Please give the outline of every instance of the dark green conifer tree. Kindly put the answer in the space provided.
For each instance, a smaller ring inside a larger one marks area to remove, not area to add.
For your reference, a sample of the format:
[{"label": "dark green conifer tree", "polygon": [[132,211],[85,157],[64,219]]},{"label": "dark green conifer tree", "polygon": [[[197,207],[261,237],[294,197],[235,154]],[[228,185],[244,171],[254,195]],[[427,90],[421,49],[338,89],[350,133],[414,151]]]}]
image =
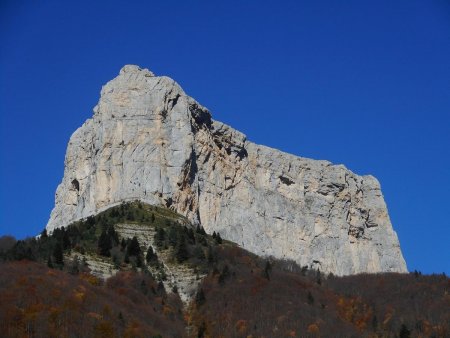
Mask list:
[{"label": "dark green conifer tree", "polygon": [[223,267],[222,271],[219,276],[218,280],[219,284],[223,284],[228,277],[229,275],[229,268],[227,264]]},{"label": "dark green conifer tree", "polygon": [[119,244],[119,238],[117,233],[113,225],[109,225],[107,232],[108,235],[111,239],[113,243],[113,247],[114,246],[118,244]]},{"label": "dark green conifer tree", "polygon": [[111,212],[111,217],[114,218],[118,218],[120,216],[118,211],[117,211],[116,207],[114,207]]},{"label": "dark green conifer tree", "polygon": [[122,312],[119,312],[118,319],[121,326],[125,326],[125,320],[123,315]]},{"label": "dark green conifer tree", "polygon": [[201,225],[198,225],[196,229],[196,231],[197,233],[202,235],[206,235],[206,233],[204,229]]},{"label": "dark green conifer tree", "polygon": [[410,333],[411,335],[410,329],[409,331],[405,324],[402,324],[400,330],[399,334],[399,338],[410,338]]},{"label": "dark green conifer tree", "polygon": [[207,255],[208,263],[212,264],[216,262],[216,257],[212,247],[210,246],[208,246],[208,250]]},{"label": "dark green conifer tree", "polygon": [[195,301],[197,306],[199,306],[203,305],[206,299],[204,293],[203,289],[201,287],[196,294]]},{"label": "dark green conifer tree", "polygon": [[100,255],[108,257],[110,256],[110,251],[112,247],[112,244],[110,236],[105,232],[107,231],[102,231],[98,241],[98,251]]},{"label": "dark green conifer tree", "polygon": [[215,240],[217,244],[222,244],[222,239],[219,232],[218,234],[217,232]]},{"label": "dark green conifer tree", "polygon": [[144,279],[143,279],[140,285],[141,292],[146,295],[147,295],[148,291],[148,288],[146,283]]},{"label": "dark green conifer tree", "polygon": [[178,239],[178,232],[176,227],[173,226],[169,228],[168,235],[169,245],[174,246],[176,246]]},{"label": "dark green conifer tree", "polygon": [[193,255],[197,258],[201,260],[203,260],[205,259],[205,255],[203,249],[200,245],[196,245],[194,248]]},{"label": "dark green conifer tree", "polygon": [[157,260],[157,256],[155,252],[154,252],[152,247],[150,245],[147,251],[146,258],[147,263],[149,263],[153,261]]},{"label": "dark green conifer tree", "polygon": [[270,273],[272,268],[271,265],[269,261],[266,261],[264,270],[263,271],[263,277],[267,279],[268,280],[270,280]]},{"label": "dark green conifer tree", "polygon": [[165,289],[164,285],[162,281],[159,281],[158,283],[157,290],[157,294],[162,295],[166,294],[165,293]]},{"label": "dark green conifer tree", "polygon": [[142,267],[143,265],[143,261],[141,253],[140,255],[139,253],[136,257],[136,266],[138,267]]},{"label": "dark green conifer tree", "polygon": [[308,291],[307,300],[308,304],[311,305],[314,303],[314,299],[310,291]]},{"label": "dark green conifer tree", "polygon": [[89,216],[86,221],[86,223],[88,227],[89,228],[90,228],[95,225],[95,218],[93,216]]},{"label": "dark green conifer tree", "polygon": [[319,268],[316,273],[316,283],[320,285],[321,285],[321,274]]},{"label": "dark green conifer tree", "polygon": [[130,242],[127,247],[127,252],[129,255],[130,256],[136,256],[140,255],[141,251],[139,243],[136,236],[134,236]]},{"label": "dark green conifer tree", "polygon": [[63,250],[61,244],[62,243],[57,242],[54,248],[53,253],[54,260],[55,264],[61,267],[64,265]]},{"label": "dark green conifer tree", "polygon": [[47,262],[47,266],[50,268],[54,268],[51,258],[51,256],[49,256]]},{"label": "dark green conifer tree", "polygon": [[373,331],[377,331],[378,325],[378,320],[376,315],[374,315],[372,319],[372,327]]},{"label": "dark green conifer tree", "polygon": [[180,232],[177,239],[177,242],[175,250],[175,257],[179,263],[181,263],[185,261],[189,258],[189,254],[186,243],[184,232]]},{"label": "dark green conifer tree", "polygon": [[45,228],[41,233],[41,239],[46,238],[48,238],[47,230]]},{"label": "dark green conifer tree", "polygon": [[159,227],[158,227],[154,237],[156,247],[160,249],[161,249],[164,247],[165,239],[165,232],[163,228]]},{"label": "dark green conifer tree", "polygon": [[203,321],[199,328],[198,327],[197,337],[199,338],[203,338],[205,337],[206,329],[206,325],[204,321]]},{"label": "dark green conifer tree", "polygon": [[62,246],[64,250],[69,249],[71,247],[71,243],[68,232],[64,229],[62,232]]},{"label": "dark green conifer tree", "polygon": [[195,236],[194,232],[192,228],[189,228],[187,232],[187,237],[190,244],[195,244]]},{"label": "dark green conifer tree", "polygon": [[133,212],[131,210],[127,212],[127,217],[126,215],[127,220],[131,221],[135,221],[135,217]]}]

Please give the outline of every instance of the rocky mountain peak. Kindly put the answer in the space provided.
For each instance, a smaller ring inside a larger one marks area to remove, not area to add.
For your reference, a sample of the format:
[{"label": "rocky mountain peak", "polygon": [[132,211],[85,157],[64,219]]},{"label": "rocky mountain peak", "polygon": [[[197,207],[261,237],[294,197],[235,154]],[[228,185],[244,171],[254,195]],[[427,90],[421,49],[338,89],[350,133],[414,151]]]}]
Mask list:
[{"label": "rocky mountain peak", "polygon": [[126,65],[122,67],[119,73],[121,75],[127,73],[137,73],[142,72],[149,77],[153,77],[154,75],[151,71],[145,68],[140,68],[139,66],[135,65]]},{"label": "rocky mountain peak", "polygon": [[56,192],[55,206],[46,229],[51,230],[96,213],[124,201],[139,200],[150,204],[166,206],[183,215],[195,224],[201,223],[208,232],[219,232],[222,236],[257,254],[294,260],[300,264],[341,275],[363,272],[406,271],[406,265],[401,253],[397,237],[392,228],[378,181],[373,176],[358,176],[343,166],[299,157],[250,142],[242,133],[220,122],[213,120],[209,111],[187,95],[175,81],[167,77],[157,77],[147,69],[131,65],[122,67],[119,75],[104,86],[92,118],[87,120],[71,137],[66,154],[64,177]]}]

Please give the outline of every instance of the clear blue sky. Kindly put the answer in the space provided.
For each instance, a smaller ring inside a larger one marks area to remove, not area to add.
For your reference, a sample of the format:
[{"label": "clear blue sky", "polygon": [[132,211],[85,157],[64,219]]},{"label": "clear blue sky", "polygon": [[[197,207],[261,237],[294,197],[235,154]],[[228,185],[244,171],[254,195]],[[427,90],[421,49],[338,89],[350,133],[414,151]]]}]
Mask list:
[{"label": "clear blue sky", "polygon": [[55,190],[62,177],[65,149],[71,134],[91,115],[102,85],[115,76],[124,64],[136,64],[150,69],[158,75],[167,75],[178,81],[185,91],[211,110],[215,119],[225,122],[245,133],[250,140],[302,156],[342,163],[358,174],[374,174],[381,183],[394,228],[397,232],[409,269],[450,274],[450,3],[444,0],[310,1],[4,1],[0,1],[0,111],[1,115],[0,234],[12,234],[18,237],[37,234],[44,228],[53,205]]}]

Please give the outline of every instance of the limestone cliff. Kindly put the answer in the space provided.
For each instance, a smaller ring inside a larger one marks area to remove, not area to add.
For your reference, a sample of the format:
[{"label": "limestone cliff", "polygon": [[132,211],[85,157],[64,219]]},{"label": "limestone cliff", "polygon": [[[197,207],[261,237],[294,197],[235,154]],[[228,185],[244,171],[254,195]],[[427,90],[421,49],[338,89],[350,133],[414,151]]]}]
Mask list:
[{"label": "limestone cliff", "polygon": [[90,215],[125,200],[140,200],[152,204],[168,206],[196,223],[201,223],[208,232],[218,231],[222,236],[257,254],[292,259],[300,264],[341,275],[363,272],[395,271],[404,272],[406,267],[396,234],[392,228],[378,181],[373,176],[358,176],[343,166],[299,157],[249,142],[243,134],[224,124],[213,120],[208,110],[186,94],[178,84],[168,77],[157,77],[149,70],[129,65],[122,68],[120,75],[102,87],[101,96],[92,118],[87,120],[71,137],[66,154],[64,177],[57,189],[55,206],[47,226],[49,231]]}]

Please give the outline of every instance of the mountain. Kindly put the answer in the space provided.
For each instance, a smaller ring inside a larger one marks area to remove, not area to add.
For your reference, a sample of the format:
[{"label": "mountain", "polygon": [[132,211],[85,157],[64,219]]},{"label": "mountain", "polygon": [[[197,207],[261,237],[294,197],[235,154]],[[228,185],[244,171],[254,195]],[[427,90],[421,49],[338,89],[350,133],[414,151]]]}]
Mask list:
[{"label": "mountain", "polygon": [[102,88],[101,96],[92,116],[71,136],[66,154],[64,177],[56,192],[55,205],[47,225],[48,232],[126,201],[138,200],[153,205],[165,206],[182,215],[194,224],[201,224],[208,233],[218,232],[225,238],[258,255],[293,260],[300,265],[339,275],[346,275],[367,272],[406,272],[406,265],[401,252],[397,236],[392,227],[378,181],[373,176],[358,176],[341,165],[298,157],[248,141],[242,133],[220,122],[213,120],[208,110],[186,94],[176,82],[165,76],[158,77],[148,70],[130,64],[121,69],[120,74]]}]

